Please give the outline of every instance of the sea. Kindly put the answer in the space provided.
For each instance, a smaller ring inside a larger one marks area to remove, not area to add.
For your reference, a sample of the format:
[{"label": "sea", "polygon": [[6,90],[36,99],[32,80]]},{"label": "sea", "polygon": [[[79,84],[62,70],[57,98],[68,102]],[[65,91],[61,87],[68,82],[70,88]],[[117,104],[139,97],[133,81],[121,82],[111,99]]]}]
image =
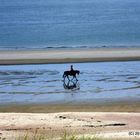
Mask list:
[{"label": "sea", "polygon": [[48,49],[52,48],[56,49],[63,48],[84,48],[117,47],[140,47],[140,0],[0,0],[0,50],[29,50]]}]

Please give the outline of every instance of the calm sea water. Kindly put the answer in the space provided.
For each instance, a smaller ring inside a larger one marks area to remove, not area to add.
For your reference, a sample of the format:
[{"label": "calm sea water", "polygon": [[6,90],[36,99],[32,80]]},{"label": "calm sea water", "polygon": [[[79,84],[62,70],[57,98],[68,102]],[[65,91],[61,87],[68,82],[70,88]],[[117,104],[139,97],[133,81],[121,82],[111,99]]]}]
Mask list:
[{"label": "calm sea water", "polygon": [[0,104],[13,103],[56,103],[77,103],[81,102],[83,103],[90,102],[94,103],[95,102],[104,102],[106,101],[111,102],[115,101],[138,100],[140,101],[140,61],[135,62],[119,62],[85,63],[75,63],[74,66],[75,69],[79,69],[81,71],[78,77],[79,81],[78,82],[74,81],[69,83],[67,79],[64,83],[62,80],[63,71],[69,69],[69,64],[55,64],[39,65],[5,66],[0,66]]},{"label": "calm sea water", "polygon": [[140,44],[140,0],[0,0],[0,50],[6,50],[13,49],[11,50],[20,49],[42,49],[51,48],[84,47],[91,47],[114,46],[118,46],[127,47],[132,45],[136,46]]}]

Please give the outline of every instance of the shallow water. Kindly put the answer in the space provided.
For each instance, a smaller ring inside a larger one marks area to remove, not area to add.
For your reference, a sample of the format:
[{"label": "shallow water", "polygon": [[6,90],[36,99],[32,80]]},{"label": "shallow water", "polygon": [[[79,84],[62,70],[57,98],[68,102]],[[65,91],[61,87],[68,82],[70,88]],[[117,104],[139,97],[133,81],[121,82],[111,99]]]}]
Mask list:
[{"label": "shallow water", "polygon": [[95,102],[99,101],[103,102],[106,101],[123,100],[140,99],[140,61],[135,62],[111,62],[89,63],[75,63],[74,68],[80,70],[80,74],[78,77],[79,82],[74,81],[69,83],[67,79],[64,83],[62,76],[64,70],[68,70],[71,64],[57,64],[35,65],[29,65],[7,66],[0,66],[0,104],[7,103],[66,103],[89,102]]},{"label": "shallow water", "polygon": [[59,48],[78,47],[94,47],[111,46],[115,47],[114,45],[125,47],[136,45],[140,46],[140,41],[139,37],[140,33],[140,0],[40,0],[36,1],[32,0],[0,0],[0,50],[33,49]]}]

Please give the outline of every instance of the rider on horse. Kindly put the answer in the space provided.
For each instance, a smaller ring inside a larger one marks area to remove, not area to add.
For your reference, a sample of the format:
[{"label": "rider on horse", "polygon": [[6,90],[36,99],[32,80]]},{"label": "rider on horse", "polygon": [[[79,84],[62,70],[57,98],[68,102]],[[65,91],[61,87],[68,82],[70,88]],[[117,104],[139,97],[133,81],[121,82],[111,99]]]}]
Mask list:
[{"label": "rider on horse", "polygon": [[72,64],[70,70],[70,71],[74,71],[73,66]]},{"label": "rider on horse", "polygon": [[74,77],[70,80],[73,80],[75,78],[77,82],[78,80],[76,76],[77,73],[79,76],[80,71],[79,70],[75,70],[73,69],[73,65],[71,65],[70,69],[71,67],[70,71],[64,71],[63,75],[64,81],[67,76],[68,81],[69,79],[70,81],[69,76],[73,76]]}]

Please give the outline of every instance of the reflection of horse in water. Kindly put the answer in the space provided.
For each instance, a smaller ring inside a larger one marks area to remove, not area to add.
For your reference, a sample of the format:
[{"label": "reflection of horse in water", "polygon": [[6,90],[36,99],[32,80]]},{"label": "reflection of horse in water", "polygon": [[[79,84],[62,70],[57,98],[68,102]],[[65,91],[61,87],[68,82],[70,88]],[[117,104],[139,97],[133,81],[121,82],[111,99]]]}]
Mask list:
[{"label": "reflection of horse in water", "polygon": [[69,76],[73,76],[74,77],[70,80],[73,80],[75,78],[77,82],[78,80],[76,76],[76,74],[79,75],[80,71],[76,70],[73,70],[69,71],[64,71],[63,77],[65,82],[65,78],[67,77],[68,81],[69,79],[70,81]]},{"label": "reflection of horse in water", "polygon": [[66,84],[65,79],[63,85],[65,89],[72,90],[72,89],[79,90],[80,88],[77,83],[77,81],[71,81],[69,80]]}]

